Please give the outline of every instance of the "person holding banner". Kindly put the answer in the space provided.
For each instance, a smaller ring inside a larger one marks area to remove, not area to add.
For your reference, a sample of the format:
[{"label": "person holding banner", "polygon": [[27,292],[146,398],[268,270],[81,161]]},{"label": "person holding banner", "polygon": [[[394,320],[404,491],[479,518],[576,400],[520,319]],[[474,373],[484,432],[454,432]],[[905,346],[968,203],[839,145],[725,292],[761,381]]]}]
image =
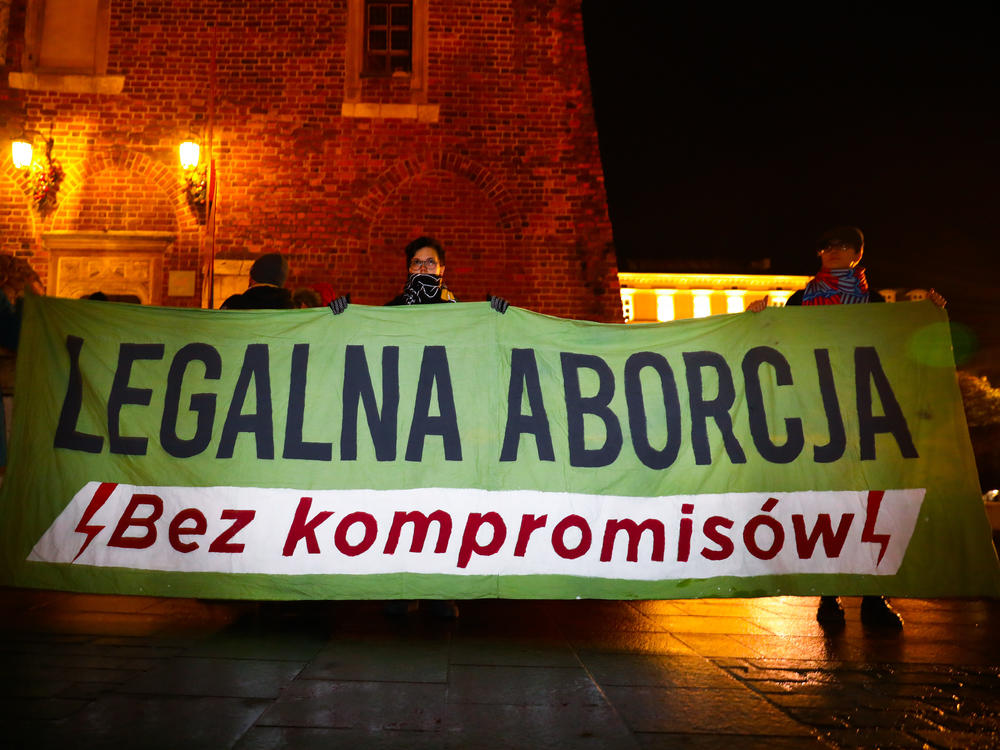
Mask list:
[{"label": "person holding banner", "polygon": [[[407,281],[401,294],[386,303],[387,306],[457,302],[455,297],[444,283],[445,253],[442,244],[434,238],[424,236],[416,239],[409,243],[404,250],[409,274]],[[506,312],[510,304],[503,298],[488,293],[486,300],[490,303],[492,309],[502,314]]]},{"label": "person holding banner", "polygon": [[[428,236],[421,236],[408,243],[404,250],[408,272],[408,277],[402,292],[385,305],[395,306],[449,303],[456,303],[457,299],[444,283],[445,253],[443,245],[437,240]],[[429,604],[431,613],[437,617],[456,618],[459,614],[458,606],[454,601],[432,600]],[[419,605],[418,601],[394,600],[385,603],[383,609],[385,615],[398,616],[414,611]],[[488,295],[487,300],[496,312],[505,313],[509,304],[502,298]]]},{"label": "person holding banner", "polygon": [[385,304],[389,306],[458,302],[455,297],[444,283],[445,252],[442,244],[434,238],[423,236],[412,240],[404,250],[409,274],[403,292]]},{"label": "person holding banner", "polygon": [[[864,252],[864,235],[859,228],[852,226],[840,226],[825,232],[818,240],[816,250],[821,266],[815,277],[788,299],[785,306],[848,304],[886,302],[881,294],[869,288],[864,269],[859,265]],[[884,596],[869,595],[862,598],[861,619],[864,624],[895,629],[903,628],[903,621]],[[835,629],[845,626],[844,610],[837,596],[825,595],[820,598],[817,614],[817,621],[825,628]],[[749,303],[747,312],[759,312],[767,306],[768,297]],[[947,301],[932,288],[928,297],[942,309]]]},{"label": "person holding banner", "polygon": [[[436,239],[426,236],[421,236],[408,243],[404,250],[408,272],[408,276],[403,292],[385,304],[389,306],[417,305],[458,302],[454,295],[444,284],[445,252],[443,245]],[[420,602],[404,600],[391,600],[382,605],[384,614],[391,616],[401,616],[417,609]],[[438,617],[455,618],[459,615],[458,605],[453,601],[435,600],[430,602],[431,613]]]},{"label": "person holding banner", "polygon": [[289,272],[288,260],[280,253],[275,252],[262,255],[251,266],[249,288],[244,293],[232,295],[223,302],[221,309],[239,310],[260,309],[294,309],[291,291],[284,288]]}]

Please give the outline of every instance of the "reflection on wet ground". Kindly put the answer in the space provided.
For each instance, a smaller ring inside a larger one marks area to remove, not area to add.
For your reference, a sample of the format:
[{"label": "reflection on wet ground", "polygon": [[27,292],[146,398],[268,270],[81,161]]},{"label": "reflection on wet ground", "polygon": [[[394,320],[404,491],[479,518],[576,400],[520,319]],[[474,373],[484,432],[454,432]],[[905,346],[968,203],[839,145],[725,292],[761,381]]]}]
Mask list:
[{"label": "reflection on wet ground", "polygon": [[983,748],[1000,746],[1000,601],[894,599],[907,624],[901,634],[863,628],[858,617],[859,599],[846,598],[847,624],[838,634],[826,635],[815,621],[816,598],[793,597],[729,600],[614,601],[466,601],[457,620],[441,620],[423,610],[389,619],[378,602],[226,602],[0,589],[2,705],[5,746],[16,748],[278,748],[717,748],[882,747]]}]

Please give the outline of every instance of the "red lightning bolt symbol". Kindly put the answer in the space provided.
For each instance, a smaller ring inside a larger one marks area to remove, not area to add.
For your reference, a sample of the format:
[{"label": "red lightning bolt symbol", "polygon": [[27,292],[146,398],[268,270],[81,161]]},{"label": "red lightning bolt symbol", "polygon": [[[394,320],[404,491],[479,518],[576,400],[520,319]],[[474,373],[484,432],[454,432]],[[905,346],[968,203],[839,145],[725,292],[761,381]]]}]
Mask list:
[{"label": "red lightning bolt symbol", "polygon": [[87,534],[87,538],[73,560],[74,562],[86,549],[97,535],[105,526],[101,525],[89,525],[89,521],[100,509],[117,487],[117,483],[106,483],[100,484],[94,496],[76,527],[75,532]]},{"label": "red lightning bolt symbol", "polygon": [[861,537],[862,542],[881,544],[881,550],[876,565],[880,564],[886,552],[891,535],[887,534],[875,534],[875,525],[877,521],[881,503],[885,492],[880,490],[878,491],[869,491],[868,496],[865,525]]}]

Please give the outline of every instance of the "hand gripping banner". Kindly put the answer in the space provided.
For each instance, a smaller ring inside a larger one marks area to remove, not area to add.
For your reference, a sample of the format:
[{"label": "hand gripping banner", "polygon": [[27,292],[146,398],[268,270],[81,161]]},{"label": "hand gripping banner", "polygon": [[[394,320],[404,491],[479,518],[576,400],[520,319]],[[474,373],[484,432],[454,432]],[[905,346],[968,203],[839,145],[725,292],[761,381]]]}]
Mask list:
[{"label": "hand gripping banner", "polygon": [[0,584],[92,592],[261,599],[466,598],[663,598],[882,593],[900,596],[1000,595],[1000,568],[990,539],[956,380],[946,313],[929,303],[778,309],[662,324],[625,326],[563,320],[512,308],[500,315],[486,303],[386,308],[353,305],[336,317],[325,308],[288,311],[208,311],[30,297],[18,356],[11,458],[0,496]]}]

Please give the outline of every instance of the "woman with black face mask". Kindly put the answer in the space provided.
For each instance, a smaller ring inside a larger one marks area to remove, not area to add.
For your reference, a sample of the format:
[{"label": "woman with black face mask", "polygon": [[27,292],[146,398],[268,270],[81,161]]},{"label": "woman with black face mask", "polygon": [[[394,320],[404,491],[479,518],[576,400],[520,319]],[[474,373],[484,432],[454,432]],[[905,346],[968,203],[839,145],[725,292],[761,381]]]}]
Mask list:
[{"label": "woman with black face mask", "polygon": [[[426,236],[415,239],[406,246],[405,251],[409,273],[407,281],[402,293],[386,304],[392,306],[442,303],[458,301],[446,287],[443,280],[445,255],[443,247],[437,240]],[[383,610],[387,616],[403,616],[418,609],[419,601],[393,600],[384,603]],[[457,618],[460,612],[454,601],[440,600],[433,600],[428,602],[430,612],[435,616],[445,618]]]},{"label": "woman with black face mask", "polygon": [[430,237],[419,237],[408,244],[405,249],[409,275],[402,293],[386,304],[390,306],[452,302],[457,302],[456,298],[444,284],[445,254],[441,243]]}]

